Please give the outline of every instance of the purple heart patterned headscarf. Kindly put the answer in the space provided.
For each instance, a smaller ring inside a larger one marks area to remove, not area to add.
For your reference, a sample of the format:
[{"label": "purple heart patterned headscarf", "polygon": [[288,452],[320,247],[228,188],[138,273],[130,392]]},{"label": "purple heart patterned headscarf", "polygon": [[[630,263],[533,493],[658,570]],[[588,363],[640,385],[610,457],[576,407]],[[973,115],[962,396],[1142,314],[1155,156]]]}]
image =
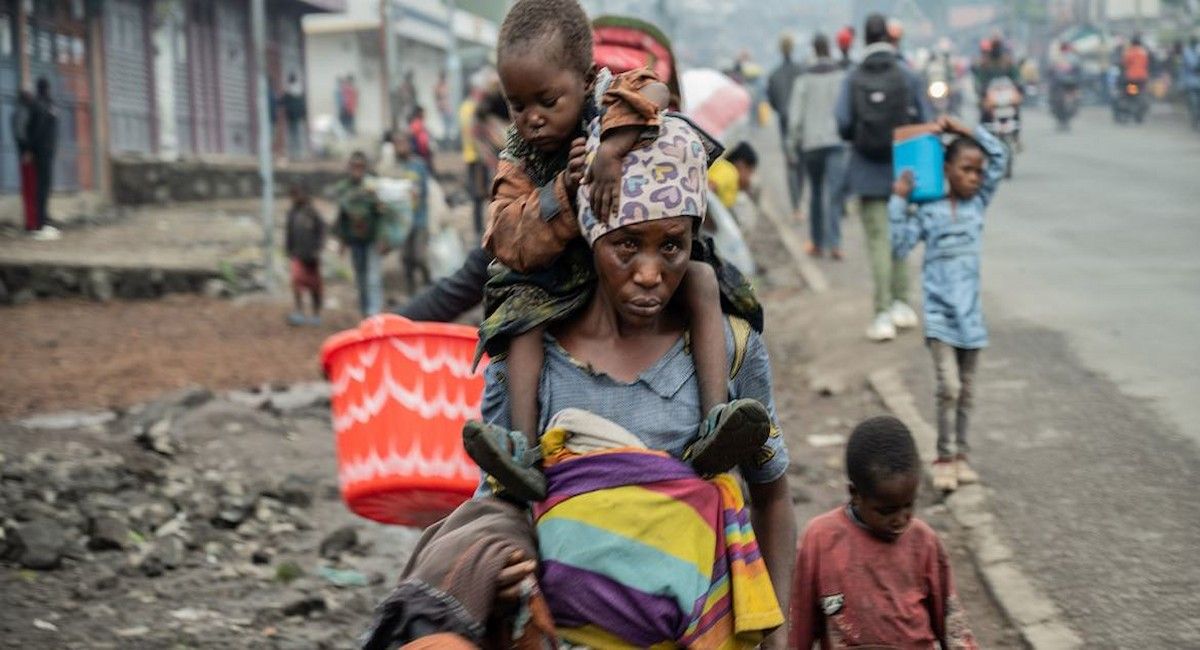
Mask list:
[{"label": "purple heart patterned headscarf", "polygon": [[[607,233],[632,224],[684,216],[688,216],[702,221],[706,211],[707,181],[707,154],[700,138],[685,121],[666,115],[660,124],[658,137],[649,143],[630,152],[624,159],[619,201],[617,212],[606,219],[598,218],[591,208],[590,185],[581,185],[578,196],[580,230],[590,246]],[[599,120],[594,120],[590,127],[586,148],[588,166],[592,162],[599,144]]]}]

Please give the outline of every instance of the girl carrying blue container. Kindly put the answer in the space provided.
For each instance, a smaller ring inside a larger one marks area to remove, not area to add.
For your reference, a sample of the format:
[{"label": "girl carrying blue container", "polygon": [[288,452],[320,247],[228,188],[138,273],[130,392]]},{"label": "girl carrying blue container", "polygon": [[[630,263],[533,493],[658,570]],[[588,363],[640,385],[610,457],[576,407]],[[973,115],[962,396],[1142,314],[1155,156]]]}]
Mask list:
[{"label": "girl carrying blue container", "polygon": [[938,456],[933,468],[935,490],[954,491],[958,485],[976,482],[979,478],[968,462],[967,432],[974,398],[974,376],[980,350],[987,345],[987,333],[981,309],[980,284],[980,258],[985,209],[991,201],[1005,169],[1007,151],[1002,143],[981,127],[971,130],[955,118],[943,117],[936,122],[940,132],[957,136],[945,149],[944,173],[950,190],[945,198],[909,206],[915,182],[911,171],[905,170],[895,182],[888,207],[893,255],[898,259],[905,257],[921,240],[925,242],[922,276],[925,338],[934,361],[937,380]]}]

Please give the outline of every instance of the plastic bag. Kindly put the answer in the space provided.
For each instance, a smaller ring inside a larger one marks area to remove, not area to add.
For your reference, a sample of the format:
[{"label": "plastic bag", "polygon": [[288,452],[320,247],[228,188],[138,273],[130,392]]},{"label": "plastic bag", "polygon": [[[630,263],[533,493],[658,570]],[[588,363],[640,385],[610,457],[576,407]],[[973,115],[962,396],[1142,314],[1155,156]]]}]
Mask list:
[{"label": "plastic bag", "polygon": [[414,201],[414,185],[409,179],[378,178],[376,182],[376,193],[380,200],[391,208],[391,215],[382,225],[382,231],[385,242],[392,249],[403,245],[411,231],[413,221]]},{"label": "plastic bag", "polygon": [[453,228],[447,226],[442,228],[435,234],[431,236],[428,248],[428,260],[430,273],[433,280],[449,276],[459,269],[466,262],[466,251],[460,236]]}]

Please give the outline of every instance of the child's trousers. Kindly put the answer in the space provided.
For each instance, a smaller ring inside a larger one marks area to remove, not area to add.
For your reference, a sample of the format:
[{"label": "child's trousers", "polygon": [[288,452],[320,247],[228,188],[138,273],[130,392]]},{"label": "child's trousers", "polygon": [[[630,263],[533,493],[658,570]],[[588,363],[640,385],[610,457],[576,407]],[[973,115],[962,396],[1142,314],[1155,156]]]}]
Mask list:
[{"label": "child's trousers", "polygon": [[965,454],[969,452],[967,437],[970,417],[973,406],[975,373],[980,350],[958,348],[937,339],[926,339],[934,361],[937,384],[937,453],[940,460],[951,458],[956,454]]}]

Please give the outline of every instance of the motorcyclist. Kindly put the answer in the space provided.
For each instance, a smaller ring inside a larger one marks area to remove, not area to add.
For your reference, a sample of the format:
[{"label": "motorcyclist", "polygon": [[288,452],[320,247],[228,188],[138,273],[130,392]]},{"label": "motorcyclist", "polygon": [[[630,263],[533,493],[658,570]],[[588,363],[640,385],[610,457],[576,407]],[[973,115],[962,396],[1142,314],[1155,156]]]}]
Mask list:
[{"label": "motorcyclist", "polygon": [[995,36],[988,45],[987,49],[974,71],[977,93],[981,103],[980,110],[980,122],[986,122],[990,120],[990,111],[986,104],[986,95],[989,84],[997,78],[1008,77],[1016,87],[1020,89],[1020,77],[1019,72],[1008,53],[1002,38]]},{"label": "motorcyclist", "polygon": [[1148,51],[1142,44],[1141,35],[1134,35],[1129,44],[1124,50],[1121,61],[1123,81],[1127,83],[1133,83],[1138,85],[1140,90],[1150,78],[1150,56]]},{"label": "motorcyclist", "polygon": [[1183,50],[1181,56],[1181,74],[1183,86],[1187,94],[1188,102],[1192,117],[1194,127],[1200,128],[1200,38],[1193,36]]},{"label": "motorcyclist", "polygon": [[1050,62],[1050,98],[1052,111],[1059,122],[1060,128],[1065,130],[1074,111],[1074,103],[1082,81],[1081,63],[1072,46],[1069,42],[1062,42],[1058,52]]},{"label": "motorcyclist", "polygon": [[[924,66],[923,72],[931,97],[935,104],[943,103],[946,107],[941,112],[957,113],[958,92],[955,80],[955,70],[952,55],[953,46],[949,39],[943,37],[937,43],[934,51]],[[933,85],[938,82],[944,83],[944,102],[942,98],[932,96],[934,91]]]}]

